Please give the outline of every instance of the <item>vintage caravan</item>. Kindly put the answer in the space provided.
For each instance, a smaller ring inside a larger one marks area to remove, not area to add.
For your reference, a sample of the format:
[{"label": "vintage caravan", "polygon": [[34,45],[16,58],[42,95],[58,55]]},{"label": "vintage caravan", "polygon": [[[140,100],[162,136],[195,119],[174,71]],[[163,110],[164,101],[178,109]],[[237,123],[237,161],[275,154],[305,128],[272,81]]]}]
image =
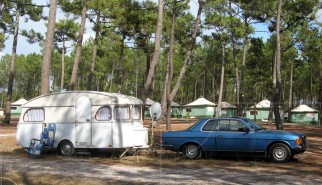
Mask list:
[{"label": "vintage caravan", "polygon": [[16,137],[18,143],[24,148],[28,149],[31,139],[40,137],[42,130],[43,123],[56,123],[56,128],[54,148],[62,155],[70,156],[74,154],[76,149],[99,149],[132,148],[132,147],[143,148],[148,146],[148,129],[143,127],[142,112],[142,106],[143,102],[137,98],[120,94],[114,93],[87,91],[69,91],[54,93],[37,97],[29,101],[22,106],[22,112],[18,123]]}]

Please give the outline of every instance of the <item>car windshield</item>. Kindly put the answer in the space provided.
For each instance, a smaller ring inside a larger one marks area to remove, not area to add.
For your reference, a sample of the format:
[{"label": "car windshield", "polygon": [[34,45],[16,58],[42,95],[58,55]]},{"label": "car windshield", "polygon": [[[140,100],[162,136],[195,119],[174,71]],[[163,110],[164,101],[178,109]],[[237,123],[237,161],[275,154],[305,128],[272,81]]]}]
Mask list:
[{"label": "car windshield", "polygon": [[247,118],[243,119],[244,122],[254,130],[256,131],[259,130],[263,130],[263,128],[259,125],[249,119],[245,119]]}]

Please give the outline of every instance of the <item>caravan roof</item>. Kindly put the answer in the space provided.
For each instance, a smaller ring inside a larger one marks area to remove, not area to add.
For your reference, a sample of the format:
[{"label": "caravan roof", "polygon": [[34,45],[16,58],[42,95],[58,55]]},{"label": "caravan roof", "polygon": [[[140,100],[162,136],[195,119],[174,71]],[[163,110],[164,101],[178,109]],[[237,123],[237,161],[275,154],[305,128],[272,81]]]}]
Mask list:
[{"label": "caravan roof", "polygon": [[41,107],[52,106],[50,107],[57,106],[74,106],[77,98],[81,96],[86,96],[90,97],[93,105],[105,105],[109,104],[109,105],[113,104],[122,105],[141,105],[144,103],[139,99],[134,97],[121,94],[117,93],[97,92],[95,91],[67,91],[65,92],[59,92],[41,96],[32,99],[23,105],[23,107]]}]

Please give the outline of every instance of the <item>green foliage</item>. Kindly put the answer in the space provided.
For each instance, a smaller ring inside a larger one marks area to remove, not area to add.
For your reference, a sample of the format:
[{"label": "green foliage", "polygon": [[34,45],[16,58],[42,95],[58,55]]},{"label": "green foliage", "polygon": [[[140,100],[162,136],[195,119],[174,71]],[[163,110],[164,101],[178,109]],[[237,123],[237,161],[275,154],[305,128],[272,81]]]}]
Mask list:
[{"label": "green foliage", "polygon": [[0,52],[5,46],[5,41],[6,39],[4,34],[2,33],[0,33]]},{"label": "green foliage", "polygon": [[34,54],[28,54],[27,56],[21,55],[20,54],[17,58],[15,70],[15,89],[16,93],[15,94],[16,98],[25,97],[23,98],[30,99],[40,94],[40,86],[39,82],[41,81],[41,73],[42,59],[43,59],[42,55],[32,53]]},{"label": "green foliage", "polygon": [[28,33],[28,31],[24,29],[21,34],[22,35],[26,37],[27,37],[27,42],[31,44],[43,41],[44,39],[42,35],[40,34],[42,33],[37,32],[33,29],[31,29]]}]

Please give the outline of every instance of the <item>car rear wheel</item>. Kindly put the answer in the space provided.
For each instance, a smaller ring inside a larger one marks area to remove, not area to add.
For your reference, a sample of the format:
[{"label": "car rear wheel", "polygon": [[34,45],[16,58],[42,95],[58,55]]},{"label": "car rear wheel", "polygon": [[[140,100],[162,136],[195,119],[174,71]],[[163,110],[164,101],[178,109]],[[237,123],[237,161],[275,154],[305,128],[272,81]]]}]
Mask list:
[{"label": "car rear wheel", "polygon": [[183,152],[184,152],[185,157],[188,159],[196,159],[200,158],[201,154],[201,150],[199,146],[195,144],[187,144],[184,148]]},{"label": "car rear wheel", "polygon": [[291,157],[291,153],[290,148],[285,144],[281,143],[277,143],[273,145],[272,145],[270,149],[270,157],[271,161],[278,163],[284,163],[289,161]]}]

